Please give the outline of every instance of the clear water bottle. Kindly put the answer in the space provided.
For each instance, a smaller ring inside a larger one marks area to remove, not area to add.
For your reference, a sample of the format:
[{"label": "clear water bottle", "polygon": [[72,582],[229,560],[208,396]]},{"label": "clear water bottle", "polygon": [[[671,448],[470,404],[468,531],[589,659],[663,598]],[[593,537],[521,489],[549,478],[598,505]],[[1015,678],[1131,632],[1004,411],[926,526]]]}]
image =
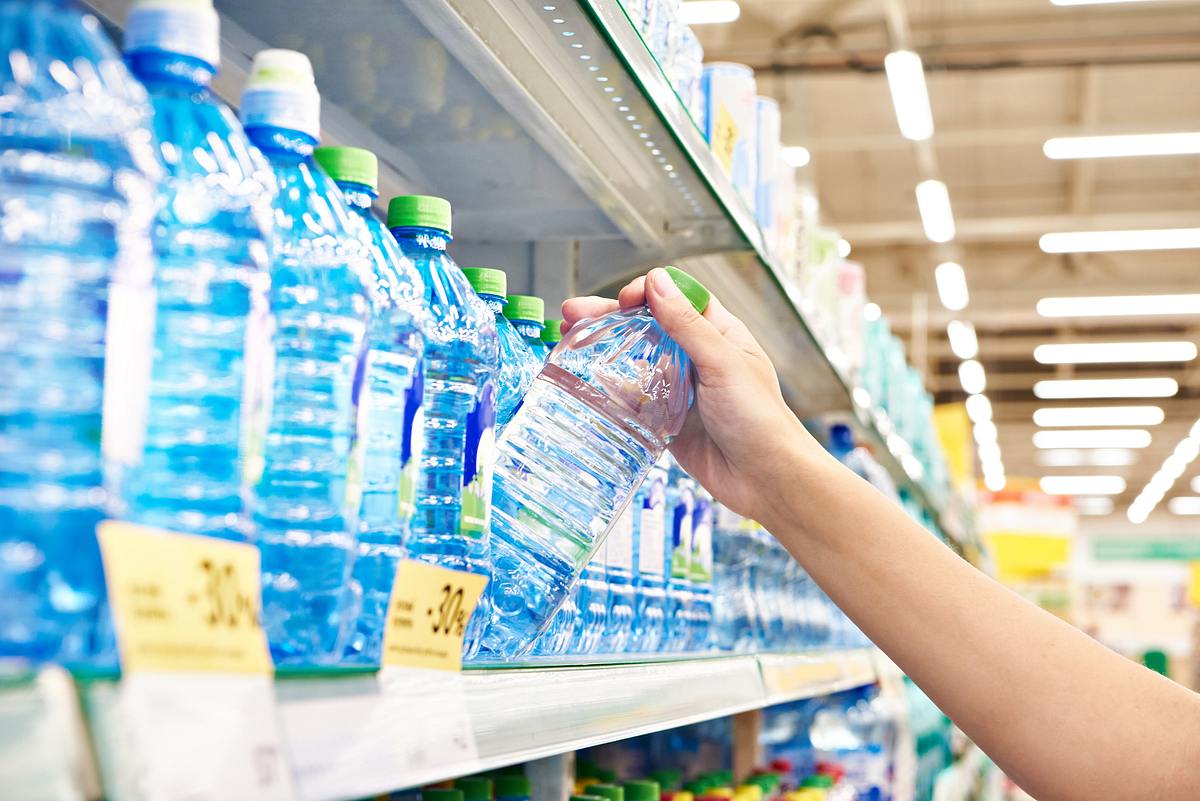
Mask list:
[{"label": "clear water bottle", "polygon": [[667,511],[666,561],[669,569],[667,590],[666,633],[663,650],[670,652],[680,652],[686,649],[690,631],[693,600],[690,572],[692,545],[692,529],[695,515],[696,483],[668,456]]},{"label": "clear water bottle", "polygon": [[127,18],[125,42],[126,63],[147,88],[154,111],[153,125],[166,175],[154,231],[157,305],[145,452],[142,462],[128,473],[121,487],[130,520],[164,529],[244,541],[253,539],[249,511],[254,483],[261,471],[267,412],[266,398],[271,379],[268,242],[275,180],[265,159],[250,143],[236,117],[209,89],[219,63],[219,19],[210,2],[172,3],[136,1]]},{"label": "clear water bottle", "polygon": [[600,651],[604,653],[622,653],[629,650],[632,637],[636,625],[633,563],[634,559],[633,520],[634,504],[632,500],[618,516],[608,534],[603,547],[605,554],[606,614]]},{"label": "clear water bottle", "polygon": [[606,576],[607,556],[605,544],[601,544],[584,568],[574,590],[573,604],[577,610],[573,623],[573,629],[566,653],[577,654],[591,654],[599,652],[607,625],[608,597]]},{"label": "clear water bottle", "polygon": [[[580,571],[604,541],[606,533],[671,438],[680,430],[692,398],[691,365],[681,348],[668,337],[645,306],[576,323],[554,352],[500,439],[494,499],[495,609],[484,644],[502,657],[523,654],[548,623]],[[709,291],[687,274],[669,267],[672,278],[699,311],[707,307]]]},{"label": "clear water bottle", "polygon": [[264,463],[255,510],[263,574],[263,622],[276,664],[322,664],[340,658],[358,600],[350,590],[360,508],[365,416],[361,404],[374,285],[364,223],[348,206],[334,182],[317,166],[312,155],[319,136],[319,97],[308,58],[293,50],[264,50],[256,55],[239,110],[247,135],[269,160],[276,180],[270,299],[276,325],[273,336],[275,370]]},{"label": "clear water bottle", "polygon": [[506,275],[502,270],[491,268],[464,268],[463,272],[477,294],[487,305],[494,315],[499,351],[499,362],[495,376],[497,394],[495,420],[498,429],[511,419],[532,382],[541,368],[543,360],[532,352],[525,337],[508,318],[506,311],[508,304]]},{"label": "clear water bottle", "polygon": [[546,348],[546,358],[548,359],[557,345],[563,338],[561,330],[561,326],[563,322],[561,318],[545,318],[544,325],[541,335],[541,339]]},{"label": "clear water bottle", "polygon": [[[423,457],[418,467],[416,486],[416,512],[409,541],[409,557],[442,567],[490,576],[489,536],[495,444],[496,392],[495,375],[499,357],[496,321],[493,311],[479,298],[446,250],[451,238],[451,206],[445,199],[426,196],[399,196],[389,202],[387,223],[401,250],[416,266],[425,287],[425,304],[430,313],[424,361]],[[489,616],[489,587],[471,619],[464,642],[464,654],[469,657],[477,653],[481,632]]]},{"label": "clear water bottle", "polygon": [[633,501],[635,599],[636,607],[636,625],[634,638],[630,650],[642,653],[653,653],[660,650],[664,639],[666,622],[666,576],[665,572],[666,492],[667,471],[656,463],[650,470],[635,494]]},{"label": "clear water bottle", "polygon": [[367,382],[360,400],[366,416],[366,435],[362,464],[362,488],[357,549],[352,575],[362,594],[362,604],[354,631],[346,647],[345,658],[353,662],[378,664],[388,601],[398,561],[403,558],[415,509],[416,469],[422,454],[421,426],[423,395],[422,366],[425,332],[430,319],[424,304],[424,285],[414,264],[401,253],[395,239],[370,209],[378,196],[378,160],[372,152],[354,147],[323,147],[315,149],[316,162],[337,184],[352,212],[363,221],[370,238],[369,253],[373,270],[373,315],[368,335]]},{"label": "clear water bottle", "polygon": [[520,334],[537,360],[537,368],[534,372],[534,378],[549,355],[549,348],[543,340],[545,322],[544,315],[544,302],[540,297],[517,294],[509,294],[504,309],[504,316]]},{"label": "clear water bottle", "polygon": [[714,609],[713,614],[716,645],[722,650],[742,652],[753,650],[758,643],[760,629],[759,612],[752,586],[753,531],[757,524],[718,504],[714,522]]},{"label": "clear water bottle", "polygon": [[693,517],[691,551],[689,562],[689,573],[691,596],[690,611],[688,617],[690,625],[686,647],[688,651],[701,651],[709,649],[713,608],[712,588],[713,578],[713,534],[715,509],[713,496],[697,484]]},{"label": "clear water bottle", "polygon": [[150,234],[160,173],[148,124],[150,110],[144,90],[130,75],[94,17],[80,12],[73,3],[50,0],[0,0],[0,197],[0,453],[0,657],[73,661],[89,657],[97,612],[105,594],[95,527],[103,516],[119,511],[106,491],[119,467],[136,463],[142,455],[154,325],[153,264]]}]

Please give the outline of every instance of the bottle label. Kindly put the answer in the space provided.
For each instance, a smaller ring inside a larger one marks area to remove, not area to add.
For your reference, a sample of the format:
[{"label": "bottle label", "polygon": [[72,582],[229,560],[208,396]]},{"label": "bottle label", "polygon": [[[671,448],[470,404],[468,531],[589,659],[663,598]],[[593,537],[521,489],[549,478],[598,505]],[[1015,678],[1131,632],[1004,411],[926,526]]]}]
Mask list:
[{"label": "bottle label", "polygon": [[633,519],[632,504],[628,504],[618,516],[609,532],[605,543],[607,566],[631,571],[633,563]]},{"label": "bottle label", "polygon": [[124,466],[136,465],[141,462],[145,442],[155,325],[156,293],[152,287],[138,287],[112,282],[109,287],[105,340],[104,387],[102,409],[101,448],[105,459]]},{"label": "bottle label", "polygon": [[710,584],[713,576],[713,561],[712,538],[714,510],[712,500],[706,496],[697,497],[693,519],[690,573],[691,581],[702,584]]},{"label": "bottle label", "polygon": [[425,438],[424,429],[424,369],[422,363],[418,363],[414,372],[413,378],[405,394],[403,439],[401,449],[401,467],[397,497],[397,511],[399,522],[406,524],[415,516],[417,471],[424,451]]},{"label": "bottle label", "polygon": [[671,577],[676,578],[686,579],[689,577],[694,507],[694,499],[690,490],[682,493],[673,510]]},{"label": "bottle label", "polygon": [[479,539],[487,529],[490,523],[492,480],[496,458],[494,429],[496,413],[496,385],[489,377],[479,388],[476,403],[466,420],[466,437],[459,531],[463,535]]},{"label": "bottle label", "polygon": [[662,577],[664,572],[665,552],[665,489],[663,479],[654,479],[649,488],[639,510],[639,562],[638,569],[640,574]]},{"label": "bottle label", "polygon": [[242,367],[242,402],[240,424],[240,445],[241,473],[243,484],[248,487],[255,487],[261,479],[265,466],[265,442],[273,393],[275,356],[273,342],[273,321],[266,295],[267,275],[255,275],[252,280],[264,279],[252,285],[251,309],[246,319]]}]

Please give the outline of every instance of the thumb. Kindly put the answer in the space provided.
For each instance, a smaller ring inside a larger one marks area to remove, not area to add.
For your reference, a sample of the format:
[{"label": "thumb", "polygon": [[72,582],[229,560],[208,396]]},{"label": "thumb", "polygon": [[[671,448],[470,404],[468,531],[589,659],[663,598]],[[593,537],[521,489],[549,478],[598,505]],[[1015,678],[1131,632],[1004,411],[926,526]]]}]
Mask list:
[{"label": "thumb", "polygon": [[653,315],[669,336],[679,344],[700,371],[709,371],[723,368],[730,364],[733,356],[731,345],[714,325],[696,310],[663,268],[656,268],[649,273],[646,283],[646,301]]}]

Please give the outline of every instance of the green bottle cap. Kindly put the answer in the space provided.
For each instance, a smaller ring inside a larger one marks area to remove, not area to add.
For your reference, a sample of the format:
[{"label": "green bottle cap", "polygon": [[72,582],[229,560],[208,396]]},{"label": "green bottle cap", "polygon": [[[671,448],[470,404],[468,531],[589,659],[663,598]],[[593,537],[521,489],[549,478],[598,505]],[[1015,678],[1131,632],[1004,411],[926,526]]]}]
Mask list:
[{"label": "green bottle cap", "polygon": [[531,782],[525,775],[505,774],[497,778],[495,785],[495,795],[497,799],[523,797],[529,797],[531,793]]},{"label": "green bottle cap", "polygon": [[626,801],[659,801],[661,791],[658,782],[650,780],[633,780],[624,783],[623,787]]},{"label": "green bottle cap", "polygon": [[569,801],[605,801],[605,799],[597,795],[579,794],[574,794],[569,797]]},{"label": "green bottle cap", "polygon": [[356,147],[322,146],[315,149],[313,155],[318,164],[326,174],[336,182],[361,184],[369,187],[376,192],[378,188],[378,161],[376,155],[368,150]]},{"label": "green bottle cap", "polygon": [[681,292],[691,303],[698,312],[702,313],[706,310],[712,295],[705,286],[688,273],[673,266],[668,266],[664,268]]},{"label": "green bottle cap", "polygon": [[607,801],[625,801],[623,788],[614,784],[608,783],[599,783],[589,785],[585,788],[585,792],[590,795],[599,796]]},{"label": "green bottle cap", "polygon": [[599,768],[596,774],[601,783],[610,784],[616,784],[616,772],[610,769]]},{"label": "green bottle cap", "polygon": [[421,797],[422,801],[465,801],[463,791],[458,789],[440,788],[426,788],[421,791]]},{"label": "green bottle cap", "polygon": [[813,775],[801,780],[800,787],[805,788],[811,787],[814,788],[829,788],[833,786],[835,780],[831,777],[826,775]]},{"label": "green bottle cap", "polygon": [[553,346],[562,340],[563,336],[561,330],[561,325],[563,321],[559,318],[547,318],[544,322],[544,326],[541,337],[542,341],[548,345]]},{"label": "green bottle cap", "polygon": [[540,298],[535,296],[516,294],[509,294],[507,298],[507,303],[504,308],[503,314],[507,319],[533,322],[540,325],[544,323],[544,301]]},{"label": "green bottle cap", "polygon": [[681,771],[672,769],[661,769],[650,774],[650,778],[658,782],[663,790],[672,790],[678,787],[682,777]]},{"label": "green bottle cap", "polygon": [[455,789],[462,792],[463,801],[491,801],[492,797],[493,784],[491,780],[483,777],[462,777],[454,781]]},{"label": "green bottle cap", "polygon": [[711,781],[701,777],[684,783],[683,787],[686,791],[690,792],[697,798],[704,795],[710,788],[714,786]]},{"label": "green bottle cap", "polygon": [[387,224],[388,228],[407,228],[412,227],[431,228],[451,233],[451,207],[449,202],[442,198],[422,195],[396,196],[390,200],[388,207]]},{"label": "green bottle cap", "polygon": [[471,267],[462,269],[464,274],[477,294],[505,297],[507,292],[507,281],[505,272],[499,269],[482,267]]}]

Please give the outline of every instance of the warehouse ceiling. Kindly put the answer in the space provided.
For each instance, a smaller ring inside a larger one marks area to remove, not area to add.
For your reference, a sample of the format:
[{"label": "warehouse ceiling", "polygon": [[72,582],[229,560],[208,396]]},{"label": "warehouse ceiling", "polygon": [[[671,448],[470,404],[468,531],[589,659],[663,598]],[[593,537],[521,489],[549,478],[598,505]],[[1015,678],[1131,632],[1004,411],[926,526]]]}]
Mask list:
[{"label": "warehouse ceiling", "polygon": [[[1042,153],[1049,137],[1200,131],[1200,3],[1162,1],[1059,6],[1047,0],[742,0],[737,22],[697,27],[709,61],[739,61],[756,68],[760,93],[775,96],[783,105],[783,144],[806,146],[813,158],[800,174],[815,187],[824,223],[838,230],[867,269],[869,293],[887,315],[939,402],[964,399],[945,326],[953,318],[974,323],[1008,476],[1103,473],[1125,477],[1128,489],[1116,498],[1114,513],[1121,515],[1200,416],[1200,362],[1062,365],[1038,364],[1033,348],[1045,343],[1188,340],[1200,339],[1200,315],[1046,318],[1034,308],[1041,297],[1200,292],[1200,249],[1050,255],[1039,248],[1039,236],[1050,232],[1200,227],[1200,155],[1053,160]],[[1047,467],[1033,444],[1033,410],[1049,406],[1155,404],[1165,411],[1165,422],[1150,427],[1151,445],[1133,452],[1130,465]],[[935,126],[932,139],[916,143],[900,136],[882,61],[892,49],[914,49],[923,59]],[[1038,401],[1033,384],[1047,378],[1174,377],[1181,387],[1175,396],[1158,400]],[[930,176],[946,182],[957,228],[953,242],[938,245],[926,240],[914,194],[915,184]],[[945,260],[963,264],[971,303],[960,313],[943,309],[934,284],[934,267]],[[1166,496],[1200,494],[1189,489],[1197,461]]]}]

